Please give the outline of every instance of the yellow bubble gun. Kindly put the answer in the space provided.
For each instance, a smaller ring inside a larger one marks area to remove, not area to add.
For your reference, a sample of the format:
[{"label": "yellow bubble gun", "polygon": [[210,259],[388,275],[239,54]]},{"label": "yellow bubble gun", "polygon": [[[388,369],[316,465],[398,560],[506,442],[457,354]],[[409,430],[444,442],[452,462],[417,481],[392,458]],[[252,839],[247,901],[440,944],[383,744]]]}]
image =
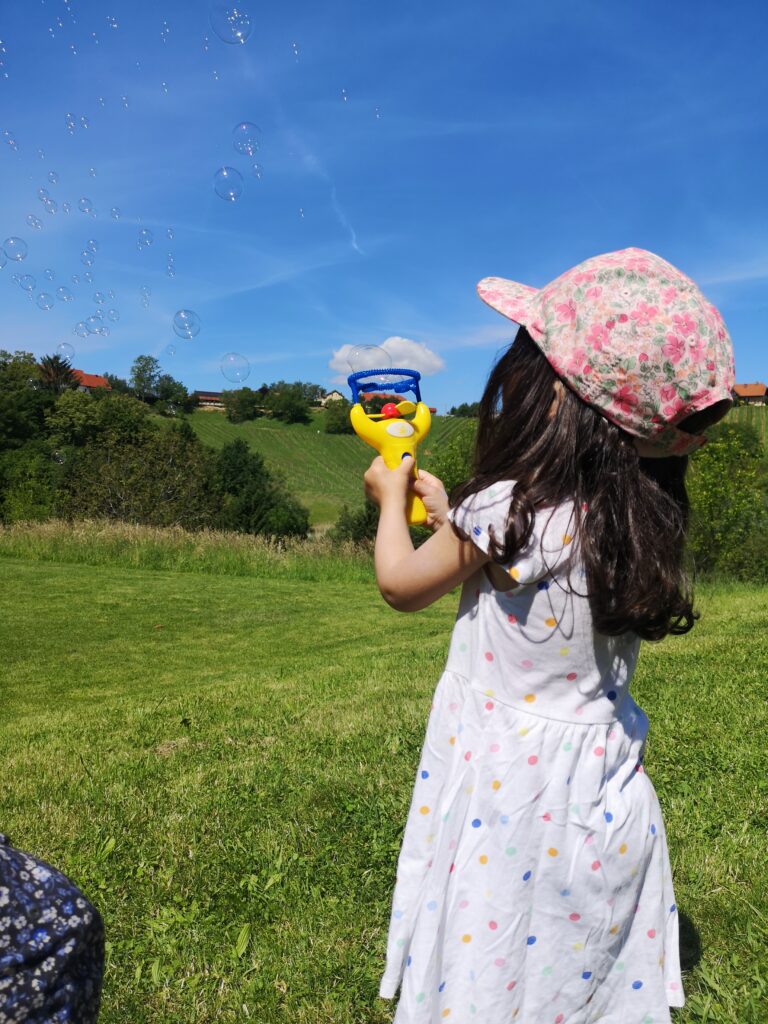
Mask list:
[{"label": "yellow bubble gun", "polygon": [[[353,428],[360,438],[379,452],[389,469],[395,469],[406,455],[411,455],[413,463],[412,476],[417,479],[416,448],[430,430],[431,415],[428,407],[421,400],[419,385],[420,372],[399,368],[359,370],[348,377],[353,399],[350,417]],[[417,403],[408,400],[386,403],[379,414],[367,414],[358,398],[360,391],[384,391],[396,394],[412,391]],[[411,525],[424,525],[427,519],[427,511],[420,497],[409,491],[406,509],[407,522]],[[403,376],[405,380],[392,383],[381,379],[383,375],[387,377],[392,375]],[[411,419],[404,418],[413,414]]]}]

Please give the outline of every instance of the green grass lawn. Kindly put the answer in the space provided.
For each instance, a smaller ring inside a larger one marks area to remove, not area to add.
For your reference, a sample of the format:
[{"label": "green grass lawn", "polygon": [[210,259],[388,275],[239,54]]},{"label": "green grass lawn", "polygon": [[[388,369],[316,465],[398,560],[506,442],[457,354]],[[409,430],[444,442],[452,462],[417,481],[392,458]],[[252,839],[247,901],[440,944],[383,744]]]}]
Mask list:
[{"label": "green grass lawn", "polygon": [[[216,449],[237,438],[244,438],[251,448],[263,456],[268,467],[283,471],[289,490],[310,510],[310,521],[313,526],[325,526],[334,524],[344,502],[354,509],[361,506],[364,500],[362,477],[376,452],[354,435],[333,435],[324,433],[324,410],[314,411],[311,424],[287,424],[265,417],[239,424],[230,423],[223,413],[198,411],[189,416],[190,424],[204,443]],[[430,434],[423,444],[421,461],[428,465],[428,452],[447,440],[463,425],[458,418],[434,416]]]},{"label": "green grass lawn", "polygon": [[[384,606],[371,580],[252,577],[38,561],[0,556],[0,597],[3,719],[0,827],[19,845],[63,868],[92,897],[105,916],[109,940],[103,1024],[242,1022],[273,1024],[386,1024],[394,1006],[377,998],[397,855],[434,686],[444,663],[457,595],[417,615],[403,616]],[[652,721],[645,766],[663,804],[680,915],[686,1007],[672,1013],[676,1023],[763,1024],[768,1020],[768,868],[765,855],[768,824],[768,591],[742,586],[700,588],[701,621],[690,635],[645,647],[632,691]]]}]

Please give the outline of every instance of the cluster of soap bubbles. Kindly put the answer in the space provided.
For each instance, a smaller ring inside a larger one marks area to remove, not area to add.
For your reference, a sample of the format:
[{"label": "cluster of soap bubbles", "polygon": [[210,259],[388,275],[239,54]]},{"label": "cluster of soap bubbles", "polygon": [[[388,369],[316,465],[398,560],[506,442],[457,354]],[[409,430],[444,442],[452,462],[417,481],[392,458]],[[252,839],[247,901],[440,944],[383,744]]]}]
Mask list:
[{"label": "cluster of soap bubbles", "polygon": [[[235,168],[228,166],[224,166],[215,173],[213,181],[215,191],[218,196],[226,201],[236,201],[242,194],[244,185],[242,174]],[[247,121],[242,121],[236,125],[232,132],[233,142],[233,147],[238,154],[253,158],[260,148],[261,129],[255,124]],[[252,166],[253,174],[257,179],[261,179],[262,167],[257,163]]]},{"label": "cluster of soap bubbles", "polygon": [[140,252],[154,243],[154,237],[152,231],[146,228],[141,228],[138,233],[137,244],[137,248]]},{"label": "cluster of soap bubbles", "polygon": [[196,312],[186,309],[181,309],[173,316],[173,329],[176,335],[181,338],[186,340],[190,340],[199,334],[201,327],[200,319]]},{"label": "cluster of soap bubbles", "polygon": [[67,112],[65,116],[65,125],[66,129],[70,135],[74,135],[77,128],[87,129],[91,126],[88,118],[84,115],[77,117],[72,112]]},{"label": "cluster of soap bubbles", "polygon": [[[43,206],[46,212],[51,215],[56,213],[58,208],[56,202],[51,197],[47,189],[42,187],[37,190],[37,197]],[[49,173],[49,180],[53,183],[58,182],[58,175],[54,172]],[[26,219],[29,224],[31,215]],[[42,227],[41,221],[37,226]]]},{"label": "cluster of soap bubbles", "polygon": [[4,129],[2,135],[3,139],[14,151],[18,151],[18,146],[17,142],[13,133],[6,129]]}]

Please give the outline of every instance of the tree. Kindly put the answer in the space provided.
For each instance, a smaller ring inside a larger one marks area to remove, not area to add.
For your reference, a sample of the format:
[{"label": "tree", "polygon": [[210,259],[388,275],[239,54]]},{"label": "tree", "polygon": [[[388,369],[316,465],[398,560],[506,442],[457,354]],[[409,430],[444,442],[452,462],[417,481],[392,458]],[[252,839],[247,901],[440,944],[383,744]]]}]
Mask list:
[{"label": "tree", "polygon": [[254,419],[262,415],[261,404],[263,400],[259,392],[247,387],[222,392],[222,398],[227,418],[230,422],[239,423]]},{"label": "tree", "polygon": [[440,478],[449,494],[456,485],[468,479],[471,474],[476,428],[476,420],[467,420],[456,427],[458,428],[448,441],[441,444],[431,455],[426,458],[424,467]]},{"label": "tree", "polygon": [[114,374],[106,373],[103,375],[110,385],[112,390],[110,394],[131,394],[131,389],[127,381]]},{"label": "tree", "polygon": [[[758,436],[750,426],[726,421],[707,431],[708,443],[691,457],[687,483],[692,508],[689,546],[698,573],[709,574],[719,571],[749,578],[760,578],[749,574],[759,566],[745,556],[745,551],[762,552],[763,561],[768,547],[765,539],[768,528],[765,485],[761,478],[762,445]],[[763,578],[766,574],[764,561]]]},{"label": "tree", "polygon": [[309,531],[309,519],[307,510],[297,502],[267,468],[261,455],[251,451],[245,441],[238,439],[225,445],[218,454],[217,469],[219,485],[224,495],[219,521],[220,526],[234,531],[283,537],[290,536],[306,537]]},{"label": "tree", "polygon": [[53,447],[71,446],[80,447],[100,440],[121,444],[134,444],[145,437],[149,428],[147,407],[137,399],[124,395],[115,395],[108,401],[98,401],[93,395],[83,392],[67,392],[59,397],[54,408],[46,413],[46,427]]},{"label": "tree", "polygon": [[157,381],[157,392],[158,401],[155,407],[155,411],[173,415],[179,410],[187,410],[191,408],[190,397],[184,385],[169,374],[162,374]]},{"label": "tree", "polygon": [[53,406],[55,399],[53,391],[43,387],[38,364],[31,353],[17,351],[13,354],[0,349],[0,451],[20,447],[33,438],[44,435],[45,412]]},{"label": "tree", "polygon": [[311,419],[311,415],[308,402],[302,393],[299,387],[280,382],[271,388],[267,401],[267,405],[273,417],[288,423],[308,423]]},{"label": "tree", "polygon": [[342,399],[330,402],[325,406],[324,421],[324,429],[326,433],[333,434],[350,434],[354,433],[350,418],[351,403],[346,399]]},{"label": "tree", "polygon": [[79,382],[69,361],[58,355],[41,357],[39,368],[39,375],[43,386],[57,395],[66,390],[79,388]]},{"label": "tree", "polygon": [[329,532],[332,540],[337,541],[350,541],[358,543],[374,540],[377,532],[379,516],[378,506],[366,497],[363,507],[352,511],[345,503],[334,526]]},{"label": "tree", "polygon": [[458,406],[452,407],[449,411],[449,415],[460,417],[477,417],[479,412],[479,402],[475,402],[471,403],[463,403]]},{"label": "tree", "polygon": [[131,369],[130,384],[136,394],[145,401],[149,398],[157,395],[161,373],[161,366],[158,360],[152,356],[140,355],[134,361]]}]

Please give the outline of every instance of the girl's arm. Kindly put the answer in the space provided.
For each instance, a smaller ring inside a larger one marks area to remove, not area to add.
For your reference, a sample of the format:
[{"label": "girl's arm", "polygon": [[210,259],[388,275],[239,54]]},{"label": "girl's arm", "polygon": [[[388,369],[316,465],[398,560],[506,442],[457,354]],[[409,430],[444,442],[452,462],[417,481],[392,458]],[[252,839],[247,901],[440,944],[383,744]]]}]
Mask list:
[{"label": "girl's arm", "polygon": [[413,547],[405,515],[407,493],[412,484],[412,462],[409,456],[395,470],[389,470],[380,455],[372,463],[364,477],[366,493],[381,508],[375,547],[375,564],[377,583],[386,602],[398,611],[417,611],[433,603],[471,575],[491,559],[469,540],[462,540],[447,520],[418,550]]}]

